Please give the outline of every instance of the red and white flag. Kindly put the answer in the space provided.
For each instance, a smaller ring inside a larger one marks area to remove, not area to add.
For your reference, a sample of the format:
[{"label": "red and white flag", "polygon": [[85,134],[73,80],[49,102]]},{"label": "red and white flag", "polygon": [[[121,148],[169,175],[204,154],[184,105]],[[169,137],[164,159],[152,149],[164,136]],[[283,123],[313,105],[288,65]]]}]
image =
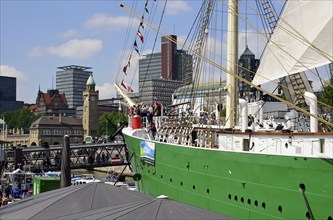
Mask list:
[{"label": "red and white flag", "polygon": [[144,39],[143,36],[139,30],[138,30],[137,34],[139,37],[142,43],[144,43]]},{"label": "red and white flag", "polygon": [[128,89],[127,88],[123,81],[125,80],[122,80],[121,85],[121,87],[122,85],[124,89]]},{"label": "red and white flag", "polygon": [[128,92],[133,93],[133,91],[131,87],[129,86],[127,86],[127,88]]}]

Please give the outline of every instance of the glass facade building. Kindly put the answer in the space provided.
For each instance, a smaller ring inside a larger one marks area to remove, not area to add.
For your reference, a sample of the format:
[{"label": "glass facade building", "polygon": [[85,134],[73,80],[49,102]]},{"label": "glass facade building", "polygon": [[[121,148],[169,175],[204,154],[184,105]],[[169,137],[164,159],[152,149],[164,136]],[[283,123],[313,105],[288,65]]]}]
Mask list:
[{"label": "glass facade building", "polygon": [[69,109],[70,108],[75,108],[78,106],[82,106],[83,104],[83,92],[86,88],[86,84],[89,77],[92,72],[93,71],[86,71],[92,68],[88,67],[72,65],[68,66],[58,67],[59,70],[56,73],[56,89],[61,93],[65,93]]},{"label": "glass facade building", "polygon": [[142,82],[154,79],[158,79],[161,78],[161,53],[155,53],[151,54],[148,54],[143,58],[139,60],[139,82]]},{"label": "glass facade building", "polygon": [[183,83],[180,81],[161,79],[151,79],[153,80],[145,81],[140,88],[140,101],[146,104],[152,104],[157,101],[163,104],[164,106],[172,104],[172,95],[176,89],[180,87]]},{"label": "glass facade building", "polygon": [[24,103],[21,101],[16,101],[16,78],[14,77],[0,76],[0,115],[4,112],[14,111],[22,107]]},{"label": "glass facade building", "polygon": [[173,34],[168,37],[161,37],[161,52],[148,54],[143,58],[139,60],[139,91],[140,101],[147,103],[152,103],[156,101],[160,102],[164,105],[170,105],[172,102],[172,95],[175,89],[185,84],[188,84],[192,82],[192,76],[193,72],[192,67],[192,56],[183,50],[177,50],[177,44],[172,41],[177,41],[177,37]]}]

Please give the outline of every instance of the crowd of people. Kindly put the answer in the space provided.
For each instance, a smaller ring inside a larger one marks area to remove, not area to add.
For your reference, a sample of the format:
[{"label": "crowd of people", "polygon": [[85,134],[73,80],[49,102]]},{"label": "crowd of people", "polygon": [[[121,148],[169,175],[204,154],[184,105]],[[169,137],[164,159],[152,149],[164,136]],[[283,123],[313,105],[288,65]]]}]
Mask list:
[{"label": "crowd of people", "polygon": [[160,116],[161,114],[161,107],[159,104],[155,103],[151,105],[140,104],[136,106],[137,105],[135,105],[131,107],[130,108],[129,114],[131,117],[137,115],[143,117],[147,117],[149,123],[151,123],[153,118],[153,116]]},{"label": "crowd of people", "polygon": [[157,131],[156,126],[153,120],[153,117],[156,116],[161,116],[162,109],[162,105],[157,103],[155,103],[151,105],[146,105],[141,103],[141,104],[130,107],[129,116],[132,117],[136,116],[145,117],[147,118],[147,123],[148,121],[147,127],[149,131],[149,135],[150,135],[153,140]]}]

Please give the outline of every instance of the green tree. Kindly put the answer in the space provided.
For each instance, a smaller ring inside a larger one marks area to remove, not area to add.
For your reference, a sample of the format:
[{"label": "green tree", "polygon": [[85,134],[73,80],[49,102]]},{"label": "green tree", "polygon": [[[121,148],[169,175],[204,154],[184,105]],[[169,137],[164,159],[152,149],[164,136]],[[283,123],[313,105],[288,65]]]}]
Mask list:
[{"label": "green tree", "polygon": [[223,108],[220,112],[220,117],[226,117],[226,108]]},{"label": "green tree", "polygon": [[322,92],[319,96],[318,98],[319,100],[320,101],[330,106],[333,106],[333,79],[331,79],[329,84],[325,86]]},{"label": "green tree", "polygon": [[32,123],[40,117],[40,115],[36,115],[32,113],[29,109],[25,109],[23,108],[12,112],[6,112],[2,114],[2,117],[5,118],[5,121],[8,126],[8,129],[18,128],[19,129],[23,128],[25,132],[28,132],[30,127]]},{"label": "green tree", "polygon": [[[117,130],[119,125],[125,122],[127,122],[127,116],[125,113],[121,112],[105,112],[99,119],[99,131],[101,135],[111,135]],[[109,121],[107,119],[108,117]]]}]

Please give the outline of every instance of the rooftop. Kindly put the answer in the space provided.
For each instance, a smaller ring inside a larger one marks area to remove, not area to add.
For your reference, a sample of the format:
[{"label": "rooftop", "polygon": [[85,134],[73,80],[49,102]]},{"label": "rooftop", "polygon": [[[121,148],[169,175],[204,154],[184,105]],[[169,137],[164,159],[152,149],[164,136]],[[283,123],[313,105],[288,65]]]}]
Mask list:
[{"label": "rooftop", "polygon": [[67,66],[57,67],[57,69],[67,70],[76,69],[83,70],[92,69],[91,67],[87,67],[74,65],[69,65]]}]

